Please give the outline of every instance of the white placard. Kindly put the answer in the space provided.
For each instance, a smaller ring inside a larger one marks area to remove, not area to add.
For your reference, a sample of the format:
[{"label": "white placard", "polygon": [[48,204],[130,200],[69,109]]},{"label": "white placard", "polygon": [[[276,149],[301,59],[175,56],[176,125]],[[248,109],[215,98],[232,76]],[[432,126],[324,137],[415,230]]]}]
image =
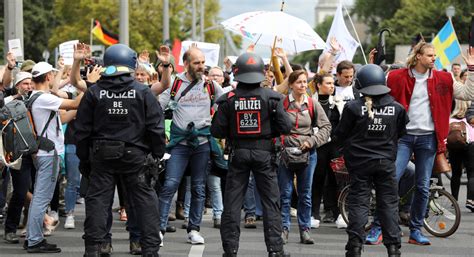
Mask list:
[{"label": "white placard", "polygon": [[181,45],[181,50],[179,60],[179,65],[183,66],[183,63],[182,58],[184,54],[184,52],[188,50],[194,42],[195,43],[196,43],[198,48],[204,53],[205,57],[205,65],[212,67],[214,66],[218,66],[218,65],[220,46],[219,44],[215,44],[202,42],[190,41],[183,41]]},{"label": "white placard", "polygon": [[75,45],[80,41],[76,40],[72,40],[60,44],[59,47],[59,53],[62,58],[63,56],[64,64],[67,65],[72,65],[73,62],[74,46]]},{"label": "white placard", "polygon": [[20,39],[10,39],[12,40],[8,40],[9,52],[12,52],[17,58],[19,57],[23,57],[23,53],[21,45],[21,43]]}]

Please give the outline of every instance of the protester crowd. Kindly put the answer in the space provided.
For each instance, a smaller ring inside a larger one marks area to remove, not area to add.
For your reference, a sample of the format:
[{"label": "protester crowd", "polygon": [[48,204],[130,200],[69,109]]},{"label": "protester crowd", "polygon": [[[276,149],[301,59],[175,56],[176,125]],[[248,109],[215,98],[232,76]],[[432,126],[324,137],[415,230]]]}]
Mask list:
[{"label": "protester crowd", "polygon": [[[192,244],[205,244],[205,238],[200,232],[203,215],[209,207],[212,211],[213,227],[225,231],[235,223],[220,226],[224,215],[242,215],[244,228],[253,229],[263,217],[280,222],[282,243],[287,245],[291,224],[299,228],[301,244],[317,244],[311,236],[322,223],[333,224],[335,228],[344,229],[348,226],[341,216],[338,206],[339,191],[349,182],[338,179],[331,168],[331,161],[344,155],[350,174],[354,194],[350,201],[363,201],[354,191],[368,189],[362,178],[354,175],[362,170],[378,168],[369,161],[378,160],[388,173],[383,180],[393,181],[396,187],[379,194],[389,202],[379,214],[384,228],[375,223],[365,239],[364,224],[349,224],[348,256],[357,256],[357,247],[364,243],[394,245],[390,256],[396,256],[400,243],[398,223],[398,182],[416,184],[411,208],[400,208],[400,217],[410,220],[409,242],[418,245],[430,245],[429,239],[423,235],[421,228],[427,205],[429,182],[435,162],[447,153],[452,169],[450,186],[453,196],[458,200],[461,175],[465,172],[468,178],[466,207],[474,213],[474,124],[474,58],[474,51],[465,56],[467,68],[463,71],[460,64],[452,64],[451,72],[435,71],[434,66],[434,46],[422,41],[412,49],[406,65],[381,66],[377,86],[384,86],[381,92],[367,91],[362,84],[377,76],[370,73],[365,79],[349,59],[335,64],[334,60],[341,50],[337,42],[332,39],[330,51],[319,58],[318,71],[313,73],[296,64],[290,63],[284,49],[275,50],[280,68],[273,63],[266,64],[260,86],[274,91],[286,112],[290,132],[272,141],[272,168],[277,174],[279,200],[277,204],[280,218],[272,219],[266,211],[271,209],[268,193],[258,186],[265,178],[254,170],[240,188],[245,194],[242,206],[232,206],[233,213],[226,212],[226,190],[236,190],[235,177],[229,170],[229,161],[236,156],[235,142],[215,137],[210,129],[216,122],[213,117],[224,97],[231,97],[242,81],[237,78],[239,71],[229,58],[225,58],[223,67],[209,67],[201,50],[194,45],[183,55],[184,73],[175,73],[176,63],[167,46],[161,46],[153,59],[147,50],[138,55],[136,68],[132,73],[137,82],[149,87],[166,121],[166,152],[171,155],[154,188],[159,216],[155,217],[162,247],[166,247],[166,234],[186,229],[186,241]],[[77,229],[74,212],[76,205],[93,198],[87,193],[87,175],[83,171],[83,159],[80,152],[84,121],[76,119],[80,102],[94,103],[87,95],[88,90],[107,76],[107,64],[92,60],[89,45],[78,43],[75,47],[73,65],[65,65],[60,57],[55,68],[46,62],[24,61],[20,66],[12,52],[7,54],[0,82],[4,105],[15,99],[25,99],[42,91],[32,105],[31,111],[36,132],[54,142],[54,148],[23,156],[20,168],[3,167],[0,189],[0,214],[4,224],[3,238],[6,243],[17,244],[25,237],[23,248],[30,253],[45,252],[50,253],[61,252],[60,245],[50,244],[43,238],[53,235],[56,228]],[[130,254],[142,255],[143,236],[139,225],[142,214],[137,212],[135,200],[127,191],[129,178],[118,175],[110,183],[116,183],[119,202],[99,214],[107,219],[117,218],[126,222],[130,237]],[[382,114],[371,109],[390,105],[397,106],[397,125],[383,123]],[[467,135],[464,142],[450,141],[450,123],[461,123]],[[111,222],[103,229],[108,231],[101,245],[101,254],[110,254],[112,246]],[[407,164],[414,155],[415,175],[407,181],[403,179]],[[368,132],[356,132],[358,122],[370,122]],[[392,148],[384,149],[380,142],[387,138]],[[250,122],[246,128],[251,129],[253,119],[240,121]],[[274,256],[287,256],[279,249]],[[177,230],[175,220],[183,220]],[[223,235],[224,250],[229,246]],[[371,62],[376,51],[371,51]],[[268,229],[272,222],[263,224]],[[373,145],[363,145],[374,141]]]}]

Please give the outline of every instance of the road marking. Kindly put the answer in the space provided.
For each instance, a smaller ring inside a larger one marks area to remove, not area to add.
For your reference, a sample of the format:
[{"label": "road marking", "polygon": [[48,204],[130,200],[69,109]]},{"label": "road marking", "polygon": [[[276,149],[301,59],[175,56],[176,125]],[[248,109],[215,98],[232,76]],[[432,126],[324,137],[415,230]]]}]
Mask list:
[{"label": "road marking", "polygon": [[192,245],[188,257],[201,257],[203,256],[204,248],[205,250],[205,245]]}]

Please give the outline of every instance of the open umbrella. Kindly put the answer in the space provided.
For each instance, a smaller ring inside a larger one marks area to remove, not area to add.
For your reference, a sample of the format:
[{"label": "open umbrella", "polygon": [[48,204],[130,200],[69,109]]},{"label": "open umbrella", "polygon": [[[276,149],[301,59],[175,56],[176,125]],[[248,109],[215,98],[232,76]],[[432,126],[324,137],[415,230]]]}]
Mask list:
[{"label": "open umbrella", "polygon": [[326,44],[318,34],[312,29],[310,25],[303,20],[282,12],[257,11],[255,12],[249,12],[241,14],[224,21],[221,23],[225,28],[250,40],[257,44],[273,46],[274,41],[276,36],[276,47],[280,47],[290,52],[299,52],[318,49],[324,49]]}]

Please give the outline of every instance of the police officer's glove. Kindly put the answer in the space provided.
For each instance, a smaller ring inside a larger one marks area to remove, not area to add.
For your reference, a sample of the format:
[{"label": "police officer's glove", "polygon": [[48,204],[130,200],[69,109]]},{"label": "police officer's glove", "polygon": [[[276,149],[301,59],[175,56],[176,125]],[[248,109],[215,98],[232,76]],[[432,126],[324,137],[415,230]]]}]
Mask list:
[{"label": "police officer's glove", "polygon": [[90,161],[80,161],[79,166],[79,170],[81,174],[87,178],[88,178],[91,172],[91,165]]}]

